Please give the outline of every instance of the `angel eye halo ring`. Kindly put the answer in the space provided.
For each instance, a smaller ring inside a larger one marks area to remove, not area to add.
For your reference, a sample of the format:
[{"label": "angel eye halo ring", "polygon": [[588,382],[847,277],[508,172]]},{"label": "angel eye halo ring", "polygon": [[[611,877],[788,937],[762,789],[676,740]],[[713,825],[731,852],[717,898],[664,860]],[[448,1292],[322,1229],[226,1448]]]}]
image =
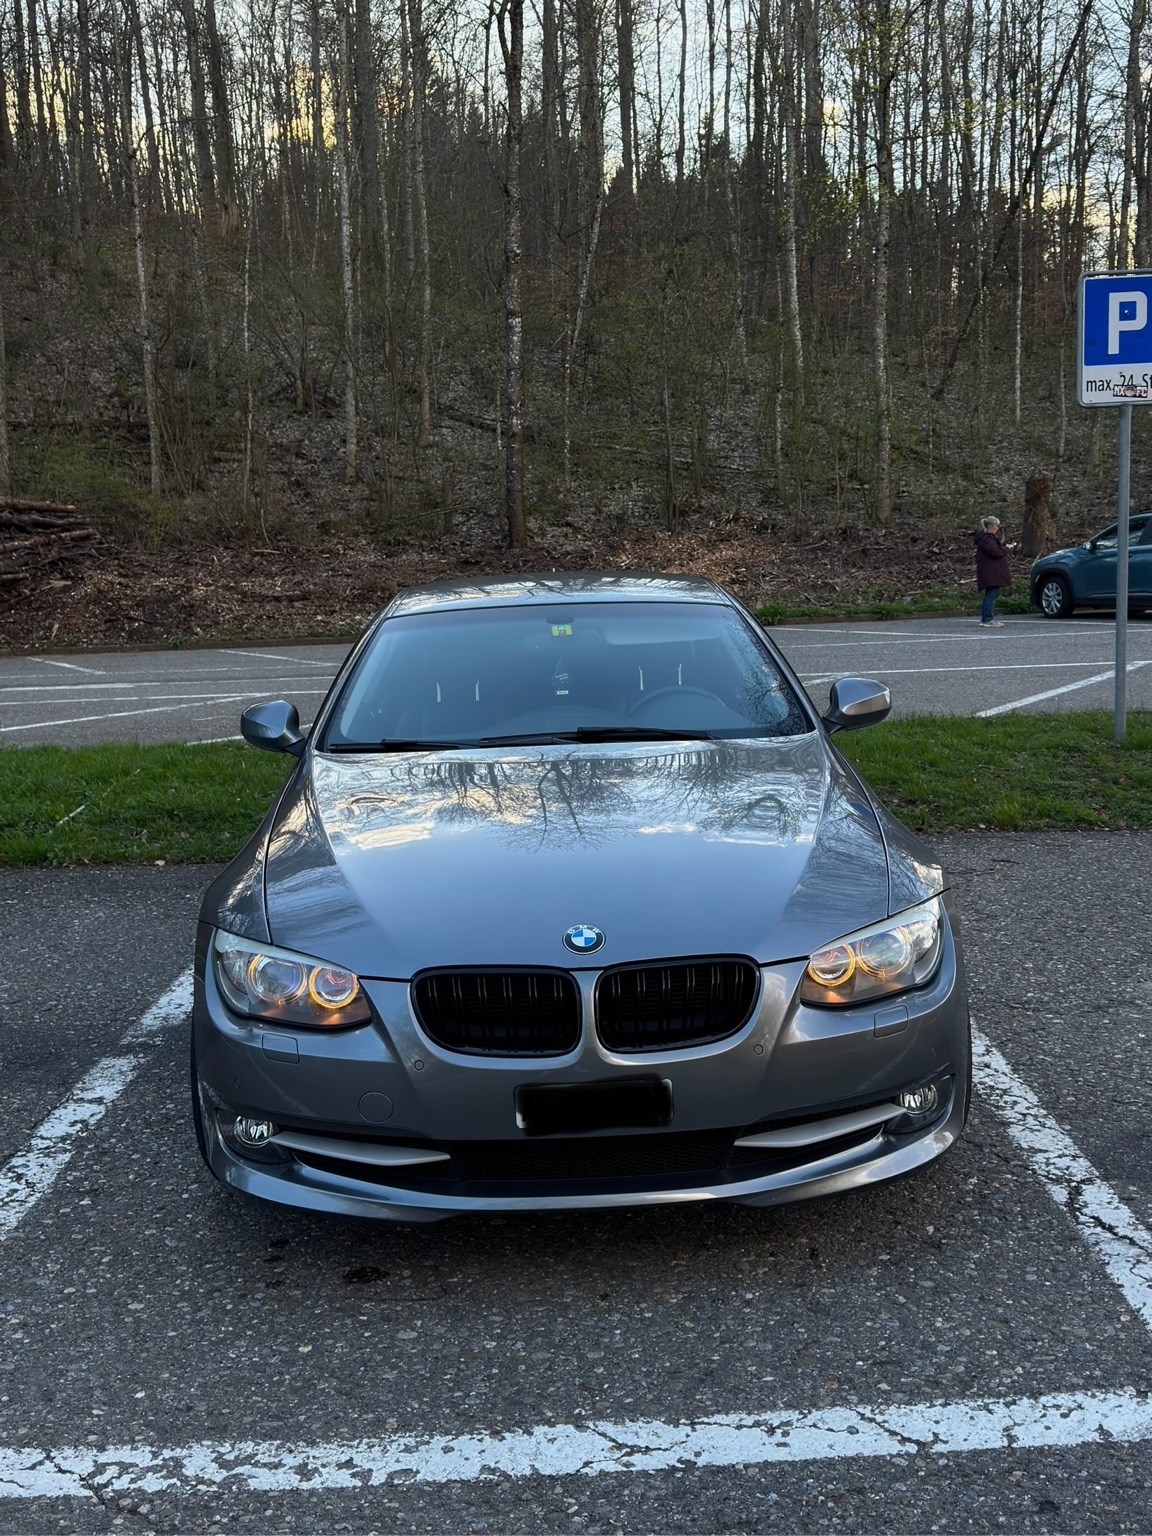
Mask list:
[{"label": "angel eye halo ring", "polygon": [[372,1014],[358,976],[349,970],[269,945],[262,944],[218,930],[213,938],[211,956],[216,980],[223,998],[234,1013],[294,1028],[342,1028],[367,1022]]},{"label": "angel eye halo ring", "polygon": [[800,984],[801,1001],[823,1007],[844,1007],[924,986],[936,972],[943,949],[944,917],[940,899],[935,897],[913,909],[824,946],[811,954]]}]

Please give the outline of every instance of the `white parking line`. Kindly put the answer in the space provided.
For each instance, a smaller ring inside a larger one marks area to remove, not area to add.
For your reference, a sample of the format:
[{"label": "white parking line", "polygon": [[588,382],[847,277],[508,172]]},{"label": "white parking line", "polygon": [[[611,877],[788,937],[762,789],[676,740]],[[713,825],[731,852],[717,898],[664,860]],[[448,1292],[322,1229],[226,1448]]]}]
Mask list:
[{"label": "white parking line", "polygon": [[101,669],[94,669],[67,662],[41,657],[29,658],[43,664],[94,675],[102,675]]},{"label": "white parking line", "polygon": [[103,1058],[77,1085],[69,1099],[46,1117],[36,1129],[27,1148],[12,1158],[0,1172],[0,1241],[10,1235],[30,1209],[46,1194],[73,1154],[77,1137],[102,1117],[110,1105],[118,1099],[140,1065],[140,1056]]},{"label": "white parking line", "polygon": [[[1114,680],[1115,672],[1114,668],[1085,679],[988,709],[977,712],[974,718],[989,718],[1085,688],[1097,684]],[[1125,672],[1130,673],[1152,664],[1151,660],[1140,660],[1128,664]]]},{"label": "white parking line", "polygon": [[[342,1442],[199,1442],[184,1446],[0,1447],[0,1498],[71,1498],[95,1500],[140,1493],[209,1494],[223,1486],[240,1491],[354,1490],[379,1483],[445,1483],[528,1477],[650,1473],[687,1467],[731,1467],[777,1463],[1121,1444],[1152,1440],[1152,1402],[1143,1390],[1073,1393],[1009,1400],[987,1400],[716,1415],[682,1423],[653,1420],[554,1425],[454,1437],[408,1437]],[[1144,1324],[1152,1330],[1152,1238],[987,1039],[977,1031],[974,1038],[974,1079],[1056,1204],[1065,1212]],[[34,1134],[32,1146],[0,1171],[0,1238],[8,1234],[51,1187],[75,1150],[78,1137],[117,1100],[146,1056],[106,1057]],[[188,1011],[192,975],[187,971],[121,1038],[124,1046],[151,1040]]]},{"label": "white parking line", "polygon": [[[52,728],[77,723],[84,723],[133,717],[200,706],[213,706],[239,702],[252,697],[251,692],[222,695],[212,693],[190,696],[183,694],[168,696],[168,702],[153,707],[101,713],[72,718],[43,720],[17,725],[0,726],[0,733]],[[298,695],[312,694],[321,695],[327,692],[327,688],[306,688],[294,687],[291,691]]]},{"label": "white parking line", "polygon": [[650,1473],[694,1467],[726,1467],[833,1460],[851,1457],[894,1457],[1123,1444],[1152,1438],[1152,1404],[1143,1393],[1056,1394],[1036,1399],[828,1409],[813,1412],[717,1415],[687,1422],[635,1421],[543,1426],[525,1432],[333,1442],[204,1442],[166,1449],[137,1444],[95,1449],[91,1447],[0,1449],[0,1497],[106,1500],[110,1497],[176,1492],[209,1495],[225,1487],[231,1492],[357,1491],[395,1481],[401,1486],[526,1478]]},{"label": "white parking line", "polygon": [[[881,630],[861,630],[846,628],[808,626],[792,628],[773,627],[769,632],[773,637],[827,634],[840,636],[839,641],[820,641],[813,643],[789,640],[783,648],[789,653],[804,650],[877,647],[883,644],[904,646],[925,643],[933,644],[961,640],[981,641],[979,620],[965,621],[965,626],[949,632],[924,632],[913,634],[895,634]],[[1079,639],[1088,634],[1101,634],[1100,626],[1063,623],[1055,628],[1049,621],[1004,620],[1005,628],[1022,638],[1033,641],[1043,636],[1046,642],[1061,639]]]},{"label": "white parking line", "polygon": [[[1104,664],[1096,661],[1080,661],[1037,663],[1022,661],[987,664],[967,665],[960,663],[945,667],[881,668],[877,669],[884,677],[906,675],[919,675],[1010,671],[1069,670]],[[841,676],[841,672],[812,674],[798,671],[797,675],[806,681],[818,681],[829,680]],[[1151,664],[1143,661],[1131,664],[1130,668]],[[1110,672],[1103,675],[1112,677]]]},{"label": "white parking line", "polygon": [[[233,692],[242,687],[250,687],[254,691],[266,688],[272,681],[278,686],[305,686],[315,680],[315,673],[252,677],[243,673],[227,672],[219,674],[227,679],[226,683],[210,689],[205,693],[203,689],[205,678],[216,675],[212,673],[200,673],[183,681],[169,677],[88,684],[80,682],[68,684],[48,685],[18,684],[0,685],[0,695],[21,694],[48,695],[62,693],[78,697],[94,696],[105,690],[138,690],[142,696],[161,698],[189,696],[185,694],[159,695],[145,693],[159,687],[187,688],[198,687],[203,696],[211,696],[222,691]],[[320,691],[312,687],[311,692]]]},{"label": "white parking line", "polygon": [[222,653],[227,654],[258,659],[266,659],[293,664],[319,666],[334,671],[330,660],[315,660],[305,657],[296,657],[229,649]]},{"label": "white parking line", "polygon": [[202,696],[183,703],[168,703],[151,708],[102,713],[60,720],[55,719],[8,726],[0,726],[0,733],[50,728],[66,725],[140,716],[198,706],[205,703],[218,704],[237,702],[249,696],[245,693],[222,697]]},{"label": "white parking line", "polygon": [[1052,1199],[1065,1212],[1148,1329],[1152,1332],[1152,1234],[1139,1222],[1015,1073],[1001,1055],[979,1031],[974,1032],[974,1073],[981,1093],[1005,1122],[1010,1139],[1020,1148]]},{"label": "white parking line", "polygon": [[[82,1134],[103,1117],[110,1106],[120,1097],[148,1056],[144,1053],[112,1055],[101,1059],[75,1087],[69,1098],[49,1114],[33,1132],[27,1148],[13,1157],[0,1171],[0,1243],[11,1235],[27,1213],[47,1194],[76,1151]],[[186,1015],[191,1003],[192,969],[188,970],[122,1035],[120,1045],[142,1044]]]}]

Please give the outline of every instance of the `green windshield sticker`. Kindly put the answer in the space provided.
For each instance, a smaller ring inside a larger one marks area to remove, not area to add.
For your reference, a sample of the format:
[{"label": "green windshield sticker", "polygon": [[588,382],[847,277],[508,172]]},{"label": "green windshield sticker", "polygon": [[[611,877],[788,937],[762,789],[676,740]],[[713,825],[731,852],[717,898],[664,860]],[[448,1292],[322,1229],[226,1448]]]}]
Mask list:
[{"label": "green windshield sticker", "polygon": [[559,637],[572,636],[574,627],[570,624],[553,624],[551,627],[551,633],[553,637]]}]

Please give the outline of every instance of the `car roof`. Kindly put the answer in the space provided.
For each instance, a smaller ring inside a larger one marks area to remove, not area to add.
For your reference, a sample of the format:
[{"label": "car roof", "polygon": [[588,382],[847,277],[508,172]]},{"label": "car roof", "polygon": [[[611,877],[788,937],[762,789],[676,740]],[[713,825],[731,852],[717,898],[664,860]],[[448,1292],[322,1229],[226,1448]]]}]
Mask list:
[{"label": "car roof", "polygon": [[551,572],[524,574],[497,574],[489,577],[449,580],[412,587],[401,590],[385,610],[387,617],[470,607],[546,605],[597,602],[642,602],[671,601],[689,603],[731,604],[731,598],[713,582],[703,578],[638,571],[608,571],[604,572]]}]

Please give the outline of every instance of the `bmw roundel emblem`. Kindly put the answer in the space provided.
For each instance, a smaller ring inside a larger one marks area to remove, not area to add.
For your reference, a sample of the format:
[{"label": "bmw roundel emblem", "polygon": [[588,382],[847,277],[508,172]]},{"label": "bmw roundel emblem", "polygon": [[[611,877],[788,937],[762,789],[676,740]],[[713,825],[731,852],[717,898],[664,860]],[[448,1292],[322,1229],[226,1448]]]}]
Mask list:
[{"label": "bmw roundel emblem", "polygon": [[563,937],[563,943],[571,951],[578,954],[590,954],[599,950],[605,945],[605,934],[596,927],[585,925],[576,925],[566,931]]}]

